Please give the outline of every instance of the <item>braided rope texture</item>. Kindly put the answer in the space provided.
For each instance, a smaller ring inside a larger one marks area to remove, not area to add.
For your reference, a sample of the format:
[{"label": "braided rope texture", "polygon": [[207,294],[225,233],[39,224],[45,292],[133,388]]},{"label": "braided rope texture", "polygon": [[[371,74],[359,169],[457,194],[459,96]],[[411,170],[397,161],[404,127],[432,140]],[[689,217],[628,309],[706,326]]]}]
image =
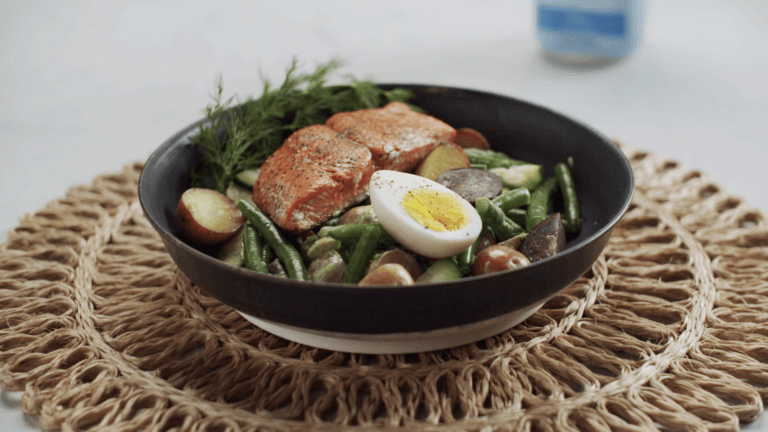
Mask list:
[{"label": "braided rope texture", "polygon": [[98,177],[91,185],[76,187],[35,214],[25,215],[0,248],[0,386],[9,391],[22,391],[23,411],[39,416],[40,426],[53,429],[95,431],[300,431],[417,430],[434,431],[731,431],[759,416],[768,395],[768,228],[764,215],[718,187],[704,174],[651,154],[620,145],[632,163],[637,185],[631,208],[616,228],[607,248],[589,272],[546,304],[527,321],[499,335],[454,349],[411,355],[353,355],[306,347],[266,333],[197,288],[177,269],[139,208],[136,193],[141,163],[127,165],[122,172]]}]

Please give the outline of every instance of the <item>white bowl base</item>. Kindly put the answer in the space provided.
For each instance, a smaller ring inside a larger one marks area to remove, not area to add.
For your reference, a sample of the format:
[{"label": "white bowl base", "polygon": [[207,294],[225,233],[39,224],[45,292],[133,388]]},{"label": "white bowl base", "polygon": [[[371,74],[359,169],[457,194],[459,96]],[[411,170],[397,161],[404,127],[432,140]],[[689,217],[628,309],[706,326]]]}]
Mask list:
[{"label": "white bowl base", "polygon": [[544,304],[540,303],[508,314],[482,321],[465,325],[423,332],[380,334],[367,334],[332,332],[307,329],[272,322],[238,311],[247,320],[266,331],[282,338],[313,347],[336,351],[364,354],[401,354],[431,351],[455,347],[487,338],[493,336],[511,328],[528,318]]}]

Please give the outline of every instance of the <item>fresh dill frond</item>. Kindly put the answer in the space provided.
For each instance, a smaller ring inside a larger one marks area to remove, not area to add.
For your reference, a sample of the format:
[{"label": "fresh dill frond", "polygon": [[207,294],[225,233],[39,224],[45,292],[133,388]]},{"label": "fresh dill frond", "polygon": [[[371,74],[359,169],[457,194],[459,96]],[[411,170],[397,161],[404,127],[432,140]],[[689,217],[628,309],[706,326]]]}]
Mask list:
[{"label": "fresh dill frond", "polygon": [[298,63],[295,58],[287,70],[283,83],[274,89],[270,82],[262,77],[263,88],[262,95],[257,99],[248,98],[244,103],[235,96],[223,99],[223,85],[221,76],[217,77],[212,102],[205,110],[209,123],[201,125],[196,141],[204,150],[201,163],[192,169],[192,184],[197,187],[210,186],[223,193],[238,172],[259,167],[283,142],[293,132],[306,126],[325,123],[326,119],[335,113],[382,106],[393,101],[406,102],[413,98],[412,91],[405,89],[383,90],[371,81],[359,81],[349,76],[350,84],[327,86],[328,77],[344,65],[340,60],[334,59],[318,66],[314,72],[308,74],[298,73]]}]

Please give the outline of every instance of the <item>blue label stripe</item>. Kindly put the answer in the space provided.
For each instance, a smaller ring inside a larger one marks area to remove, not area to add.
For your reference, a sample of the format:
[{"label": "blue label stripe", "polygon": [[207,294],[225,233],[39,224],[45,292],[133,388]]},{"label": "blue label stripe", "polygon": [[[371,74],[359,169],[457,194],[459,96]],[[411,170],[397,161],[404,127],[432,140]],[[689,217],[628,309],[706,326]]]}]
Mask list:
[{"label": "blue label stripe", "polygon": [[541,7],[538,12],[540,27],[555,32],[563,32],[565,31],[583,33],[594,33],[607,36],[624,37],[627,31],[626,16],[622,13],[598,13],[572,9],[565,9]]}]

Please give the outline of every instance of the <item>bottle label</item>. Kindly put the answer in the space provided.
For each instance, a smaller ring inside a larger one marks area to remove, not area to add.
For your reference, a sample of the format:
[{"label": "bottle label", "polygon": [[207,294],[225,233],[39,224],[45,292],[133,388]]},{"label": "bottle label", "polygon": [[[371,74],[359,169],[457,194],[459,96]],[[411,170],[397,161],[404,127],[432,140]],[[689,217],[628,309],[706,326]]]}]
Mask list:
[{"label": "bottle label", "polygon": [[574,9],[554,8],[543,6],[538,10],[539,26],[544,29],[555,32],[584,33],[588,33],[612,37],[625,37],[627,33],[627,21],[625,13],[615,12],[604,13]]}]

